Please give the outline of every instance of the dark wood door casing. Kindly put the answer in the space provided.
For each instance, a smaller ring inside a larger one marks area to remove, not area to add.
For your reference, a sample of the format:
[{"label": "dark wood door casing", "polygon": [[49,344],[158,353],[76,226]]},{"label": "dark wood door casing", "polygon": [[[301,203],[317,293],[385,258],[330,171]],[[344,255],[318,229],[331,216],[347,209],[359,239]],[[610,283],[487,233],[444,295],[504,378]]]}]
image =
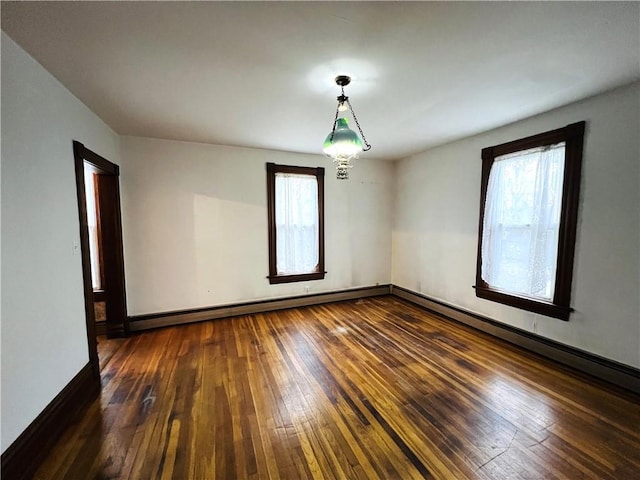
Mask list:
[{"label": "dark wood door casing", "polygon": [[119,337],[128,334],[128,326],[124,293],[124,269],[119,267],[123,265],[122,236],[119,202],[118,176],[99,173],[97,177],[101,240],[105,298],[106,308],[106,332],[108,338]]},{"label": "dark wood door casing", "polygon": [[88,149],[81,142],[73,141],[74,160],[77,192],[83,277],[85,312],[89,357],[95,373],[99,375],[99,364],[97,350],[96,331],[89,245],[86,196],[84,174],[84,163],[88,162],[99,170],[98,194],[102,241],[103,270],[104,274],[107,309],[107,337],[128,336],[129,330],[126,303],[120,198],[119,189],[119,167],[106,159]]}]

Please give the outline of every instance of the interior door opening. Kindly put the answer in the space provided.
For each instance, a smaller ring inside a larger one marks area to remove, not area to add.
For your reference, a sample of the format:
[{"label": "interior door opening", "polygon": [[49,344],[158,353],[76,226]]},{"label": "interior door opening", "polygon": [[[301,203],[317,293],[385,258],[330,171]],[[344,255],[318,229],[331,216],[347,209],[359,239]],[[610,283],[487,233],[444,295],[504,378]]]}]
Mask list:
[{"label": "interior door opening", "polygon": [[109,338],[128,336],[129,327],[126,304],[119,182],[119,167],[111,162],[86,148],[79,142],[73,141],[74,150],[80,233],[87,333],[90,360],[96,372],[100,372],[97,351],[97,334],[104,333]]}]

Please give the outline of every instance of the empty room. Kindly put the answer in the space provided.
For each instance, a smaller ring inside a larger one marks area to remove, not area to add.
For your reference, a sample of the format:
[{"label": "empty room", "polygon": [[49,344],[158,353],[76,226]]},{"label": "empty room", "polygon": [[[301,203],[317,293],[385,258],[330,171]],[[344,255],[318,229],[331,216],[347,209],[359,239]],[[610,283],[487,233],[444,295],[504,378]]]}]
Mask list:
[{"label": "empty room", "polygon": [[1,299],[1,476],[5,480],[50,479],[470,479],[640,479],[640,2],[154,2],[43,2],[1,1]]}]

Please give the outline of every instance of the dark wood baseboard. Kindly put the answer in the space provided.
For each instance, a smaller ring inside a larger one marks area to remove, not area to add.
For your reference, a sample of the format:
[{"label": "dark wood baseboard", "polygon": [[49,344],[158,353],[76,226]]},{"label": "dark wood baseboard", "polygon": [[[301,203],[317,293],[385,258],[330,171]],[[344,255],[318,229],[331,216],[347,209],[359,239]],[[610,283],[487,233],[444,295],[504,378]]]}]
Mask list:
[{"label": "dark wood baseboard", "polygon": [[36,470],[65,429],[73,422],[79,412],[97,396],[100,390],[100,378],[94,375],[92,366],[89,362],[80,371],[23,432],[1,455],[1,472],[3,480],[25,480],[31,478]]},{"label": "dark wood baseboard", "polygon": [[107,334],[107,330],[106,321],[96,321],[96,335],[101,336],[106,336]]},{"label": "dark wood baseboard", "polygon": [[404,288],[392,285],[391,290],[392,295],[401,298],[447,318],[457,321],[560,363],[627,390],[640,394],[640,370],[546,338],[532,333],[465,310],[428,297]]},{"label": "dark wood baseboard", "polygon": [[271,299],[196,309],[133,316],[129,317],[130,331],[139,331],[182,324],[204,321],[235,316],[251,314],[326,303],[357,299],[374,296],[386,295],[390,294],[390,285],[378,285],[373,286],[307,295]]}]

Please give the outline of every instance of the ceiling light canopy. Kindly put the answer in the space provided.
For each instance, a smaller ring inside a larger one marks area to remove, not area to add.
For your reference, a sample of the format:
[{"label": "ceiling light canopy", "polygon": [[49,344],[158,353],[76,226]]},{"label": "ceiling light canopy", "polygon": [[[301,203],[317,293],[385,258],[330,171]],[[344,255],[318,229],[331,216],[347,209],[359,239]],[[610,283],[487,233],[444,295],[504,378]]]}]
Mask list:
[{"label": "ceiling light canopy", "polygon": [[[344,93],[344,87],[350,83],[351,77],[344,75],[340,75],[335,78],[336,84],[341,87],[341,95],[337,97],[338,103],[334,120],[332,130],[326,138],[323,145],[323,150],[326,155],[333,159],[336,164],[338,179],[349,179],[349,169],[352,168],[351,160],[357,158],[360,152],[371,150],[371,145],[367,142],[348,97]],[[338,116],[349,109],[361,136],[349,128],[347,118]]]}]

